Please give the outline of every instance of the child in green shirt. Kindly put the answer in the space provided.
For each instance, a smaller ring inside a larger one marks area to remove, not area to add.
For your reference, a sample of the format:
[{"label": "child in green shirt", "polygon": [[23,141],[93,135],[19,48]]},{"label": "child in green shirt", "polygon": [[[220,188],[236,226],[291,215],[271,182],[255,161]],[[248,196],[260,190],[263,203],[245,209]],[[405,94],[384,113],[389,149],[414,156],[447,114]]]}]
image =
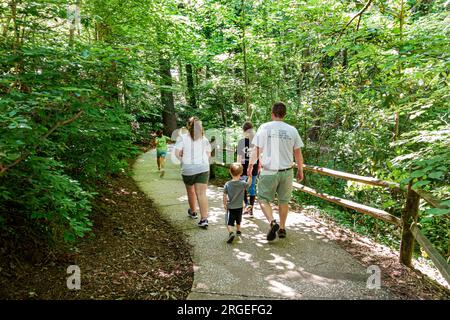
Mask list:
[{"label": "child in green shirt", "polygon": [[165,160],[167,153],[168,148],[167,147],[167,141],[168,141],[172,140],[170,138],[164,135],[162,130],[158,130],[156,134],[157,134],[156,139],[155,137],[157,156],[157,161],[158,171],[162,171],[161,172],[160,176],[163,177],[164,175],[164,170]]}]

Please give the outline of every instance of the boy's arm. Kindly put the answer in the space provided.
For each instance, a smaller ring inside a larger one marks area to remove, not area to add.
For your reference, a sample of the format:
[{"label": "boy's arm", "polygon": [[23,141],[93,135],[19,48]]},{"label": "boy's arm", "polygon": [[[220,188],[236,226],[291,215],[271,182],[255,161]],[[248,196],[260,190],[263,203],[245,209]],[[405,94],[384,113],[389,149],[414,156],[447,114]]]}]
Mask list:
[{"label": "boy's arm", "polygon": [[228,200],[227,194],[224,190],[223,197],[223,205],[225,210],[227,210],[227,206]]}]

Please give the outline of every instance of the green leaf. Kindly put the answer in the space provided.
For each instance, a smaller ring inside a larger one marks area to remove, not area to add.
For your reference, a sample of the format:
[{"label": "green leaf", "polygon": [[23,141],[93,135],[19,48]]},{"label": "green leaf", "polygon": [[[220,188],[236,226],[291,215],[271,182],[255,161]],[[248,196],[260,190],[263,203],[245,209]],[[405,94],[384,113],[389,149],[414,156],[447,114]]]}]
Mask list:
[{"label": "green leaf", "polygon": [[15,160],[20,157],[20,153],[11,153],[9,154],[5,157],[9,160]]},{"label": "green leaf", "polygon": [[413,184],[412,187],[414,189],[420,188],[421,187],[430,183],[430,181],[428,180],[421,180],[423,181],[419,181]]},{"label": "green leaf", "polygon": [[410,177],[412,178],[416,178],[421,177],[426,175],[426,171],[424,170],[417,170],[419,171],[415,171],[411,173]]},{"label": "green leaf", "polygon": [[435,179],[439,179],[444,173],[445,172],[437,171],[435,172],[433,172],[428,175],[429,177],[430,178]]},{"label": "green leaf", "polygon": [[449,214],[450,212],[450,208],[444,208],[446,209],[438,208],[434,208],[426,210],[426,213],[428,213],[436,216]]}]

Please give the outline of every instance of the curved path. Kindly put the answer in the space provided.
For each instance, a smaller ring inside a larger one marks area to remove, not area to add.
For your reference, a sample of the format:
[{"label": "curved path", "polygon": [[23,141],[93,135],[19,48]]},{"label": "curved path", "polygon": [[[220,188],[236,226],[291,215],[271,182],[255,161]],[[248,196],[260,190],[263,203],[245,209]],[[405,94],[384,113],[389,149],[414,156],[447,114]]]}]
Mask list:
[{"label": "curved path", "polygon": [[362,265],[343,249],[316,231],[315,222],[300,212],[290,212],[287,222],[288,237],[284,239],[278,239],[270,243],[265,239],[268,225],[258,205],[255,209],[255,218],[243,220],[242,227],[243,236],[231,245],[226,243],[227,233],[224,221],[224,211],[222,207],[222,188],[209,185],[208,192],[210,208],[209,226],[207,231],[196,226],[197,220],[192,220],[187,215],[187,198],[181,178],[179,166],[171,163],[169,153],[164,178],[160,178],[156,165],[156,152],[152,150],[140,156],[134,165],[134,178],[141,189],[153,200],[160,211],[167,219],[186,234],[192,247],[192,256],[194,264],[194,283],[188,299],[389,299],[396,298],[384,289],[368,289],[366,283],[370,275]]}]

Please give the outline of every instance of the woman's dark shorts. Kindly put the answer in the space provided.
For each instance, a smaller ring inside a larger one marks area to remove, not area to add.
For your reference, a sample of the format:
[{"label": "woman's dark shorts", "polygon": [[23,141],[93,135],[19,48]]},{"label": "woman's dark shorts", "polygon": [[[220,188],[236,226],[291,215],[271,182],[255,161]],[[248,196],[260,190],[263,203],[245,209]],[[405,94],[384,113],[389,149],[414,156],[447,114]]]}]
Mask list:
[{"label": "woman's dark shorts", "polygon": [[209,180],[209,171],[201,173],[193,175],[186,176],[188,175],[182,175],[183,181],[185,185],[189,185],[190,186],[198,183],[203,184],[208,184]]}]

